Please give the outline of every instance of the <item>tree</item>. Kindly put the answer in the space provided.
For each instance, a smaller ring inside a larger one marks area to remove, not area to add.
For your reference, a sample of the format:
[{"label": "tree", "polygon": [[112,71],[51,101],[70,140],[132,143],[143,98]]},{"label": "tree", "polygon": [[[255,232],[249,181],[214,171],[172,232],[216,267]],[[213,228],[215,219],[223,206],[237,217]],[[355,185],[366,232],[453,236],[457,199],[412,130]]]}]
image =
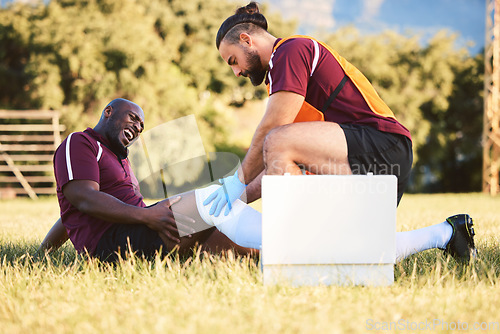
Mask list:
[{"label": "tree", "polygon": [[[415,182],[415,187],[420,186],[420,190],[447,192],[465,192],[481,190],[482,171],[482,148],[481,144],[483,109],[483,99],[482,92],[483,86],[484,58],[481,53],[474,58],[461,59],[451,66],[454,77],[452,90],[447,99],[447,109],[436,111],[431,101],[422,107],[424,116],[432,121],[429,135],[425,143],[419,147],[419,160],[416,165]],[[424,185],[421,179],[425,177],[425,172],[431,173],[435,181]]]}]

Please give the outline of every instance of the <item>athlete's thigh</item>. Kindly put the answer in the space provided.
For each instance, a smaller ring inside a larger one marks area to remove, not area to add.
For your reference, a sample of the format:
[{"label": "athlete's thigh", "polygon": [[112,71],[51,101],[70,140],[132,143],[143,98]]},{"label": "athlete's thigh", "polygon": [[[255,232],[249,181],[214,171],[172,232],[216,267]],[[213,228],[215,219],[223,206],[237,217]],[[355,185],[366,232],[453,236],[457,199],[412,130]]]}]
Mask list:
[{"label": "athlete's thigh", "polygon": [[331,122],[303,122],[286,125],[275,130],[275,135],[280,147],[275,147],[289,154],[291,159],[309,171],[316,174],[351,174],[348,159],[348,152],[346,139],[343,130],[337,123]]}]

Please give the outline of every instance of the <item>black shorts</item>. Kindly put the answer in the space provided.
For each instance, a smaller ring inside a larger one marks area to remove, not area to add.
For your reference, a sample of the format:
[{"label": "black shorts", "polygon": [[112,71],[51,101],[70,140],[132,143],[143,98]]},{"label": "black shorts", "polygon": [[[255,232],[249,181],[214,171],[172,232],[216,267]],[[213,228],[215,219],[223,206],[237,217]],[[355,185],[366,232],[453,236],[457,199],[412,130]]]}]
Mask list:
[{"label": "black shorts", "polygon": [[138,256],[152,259],[161,248],[162,255],[166,255],[168,251],[163,241],[159,236],[157,232],[141,224],[124,224],[114,223],[103,235],[97,245],[94,255],[102,261],[113,262],[118,260],[118,253],[123,259],[130,247]]},{"label": "black shorts", "polygon": [[403,135],[383,132],[369,126],[353,124],[339,124],[343,130],[346,138],[348,149],[348,160],[353,174],[363,174],[372,173],[375,175],[395,175],[398,179],[398,196],[397,200],[398,206],[405,189],[409,181],[412,163],[413,162],[412,143],[410,139]]}]

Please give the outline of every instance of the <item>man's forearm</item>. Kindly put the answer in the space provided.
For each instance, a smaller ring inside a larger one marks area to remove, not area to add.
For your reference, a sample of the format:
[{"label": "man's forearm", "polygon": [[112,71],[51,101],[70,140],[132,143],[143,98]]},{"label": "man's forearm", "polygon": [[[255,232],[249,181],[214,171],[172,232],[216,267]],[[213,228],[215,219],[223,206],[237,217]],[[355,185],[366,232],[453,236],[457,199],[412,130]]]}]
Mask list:
[{"label": "man's forearm", "polygon": [[266,112],[263,118],[259,124],[256,130],[249,149],[245,158],[242,164],[242,170],[245,180],[245,184],[248,184],[258,176],[264,168],[263,146],[266,137],[272,129],[288,124],[292,123],[299,112],[304,101],[304,97],[295,93],[283,91],[279,91],[270,97],[266,108]]},{"label": "man's forearm", "polygon": [[146,223],[146,214],[147,210],[143,208],[127,204],[111,195],[101,191],[98,183],[88,180],[74,180],[63,186],[63,193],[66,198],[75,208],[81,212],[106,221],[116,223]]},{"label": "man's forearm", "polygon": [[144,208],[139,207],[127,204],[108,194],[100,191],[93,191],[92,193],[84,196],[73,205],[81,212],[89,215],[109,222],[129,224],[140,223],[145,223],[147,221]]},{"label": "man's forearm", "polygon": [[241,166],[242,172],[240,180],[244,177],[245,184],[249,184],[258,177],[260,173],[264,170],[263,151],[263,145],[266,135],[271,130],[261,124],[260,124],[255,133],[253,138],[249,149],[243,161]]}]

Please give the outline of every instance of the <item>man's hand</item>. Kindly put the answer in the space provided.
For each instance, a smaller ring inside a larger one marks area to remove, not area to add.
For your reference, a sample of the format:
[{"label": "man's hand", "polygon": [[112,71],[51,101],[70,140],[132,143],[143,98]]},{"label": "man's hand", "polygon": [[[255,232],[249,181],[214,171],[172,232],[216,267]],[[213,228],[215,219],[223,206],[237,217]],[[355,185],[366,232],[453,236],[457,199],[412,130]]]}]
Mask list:
[{"label": "man's hand", "polygon": [[145,223],[150,229],[157,231],[159,235],[166,244],[169,242],[180,243],[180,232],[184,235],[191,237],[191,234],[197,232],[191,225],[195,223],[194,219],[178,213],[174,214],[171,208],[171,206],[181,200],[181,196],[177,196],[172,199],[166,199],[148,207],[148,219]]},{"label": "man's hand", "polygon": [[213,203],[210,209],[209,214],[218,217],[223,207],[227,204],[224,215],[227,216],[232,208],[232,204],[236,199],[240,198],[244,191],[245,191],[246,185],[240,181],[238,175],[238,170],[234,175],[218,180],[221,182],[222,186],[211,194],[203,203],[205,206],[209,204],[213,201]]},{"label": "man's hand", "polygon": [[62,219],[60,217],[50,230],[38,248],[38,252],[46,251],[50,253],[56,250],[66,242],[69,238],[66,230],[62,223]]}]

